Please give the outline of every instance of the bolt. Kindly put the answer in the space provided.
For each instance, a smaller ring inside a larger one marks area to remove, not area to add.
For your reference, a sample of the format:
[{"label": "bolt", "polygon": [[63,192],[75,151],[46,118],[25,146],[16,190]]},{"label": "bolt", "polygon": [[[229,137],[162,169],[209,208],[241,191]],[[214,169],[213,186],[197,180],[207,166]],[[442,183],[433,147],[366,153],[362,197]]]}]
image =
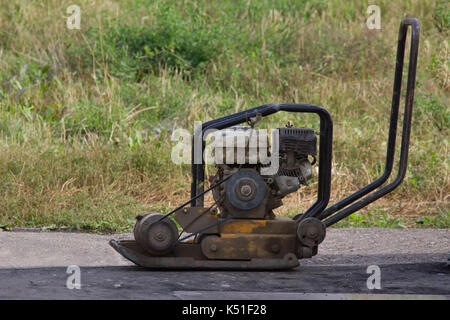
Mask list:
[{"label": "bolt", "polygon": [[185,207],[184,206],[183,211],[185,214],[188,213],[188,209],[189,208]]},{"label": "bolt", "polygon": [[245,196],[249,196],[251,194],[252,190],[250,186],[248,185],[243,185],[240,190],[241,194]]},{"label": "bolt", "polygon": [[159,232],[155,235],[155,239],[159,241],[163,241],[165,238],[165,236],[163,232]]},{"label": "bolt", "polygon": [[212,252],[216,252],[217,250],[217,246],[214,244],[213,243],[210,247],[210,249]]},{"label": "bolt", "polygon": [[308,234],[309,238],[315,238],[317,235],[317,230],[314,228],[312,228],[308,230]]}]

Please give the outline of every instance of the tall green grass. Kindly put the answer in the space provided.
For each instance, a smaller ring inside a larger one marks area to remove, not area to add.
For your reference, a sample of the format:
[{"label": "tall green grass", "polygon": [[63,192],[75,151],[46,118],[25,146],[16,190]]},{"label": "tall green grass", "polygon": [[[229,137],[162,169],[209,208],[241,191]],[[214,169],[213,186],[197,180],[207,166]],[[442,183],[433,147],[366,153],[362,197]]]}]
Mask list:
[{"label": "tall green grass", "polygon": [[[441,216],[448,212],[449,182],[448,176],[449,96],[448,4],[444,1],[380,1],[382,30],[368,30],[365,23],[367,4],[359,1],[297,1],[293,0],[263,1],[78,1],[81,11],[81,30],[67,30],[66,25],[66,9],[72,1],[1,1],[0,24],[0,225],[17,226],[47,226],[102,231],[115,231],[130,228],[133,215],[150,210],[167,211],[189,197],[189,167],[172,164],[170,157],[171,143],[170,134],[177,127],[192,129],[194,120],[204,121],[266,103],[298,102],[322,105],[332,113],[335,125],[333,164],[332,203],[371,181],[383,172],[398,26],[403,17],[414,16],[421,20],[421,38],[418,67],[416,97],[408,172],[405,181],[397,191],[359,213],[366,216],[364,225],[378,225],[371,217],[401,216],[403,226],[441,226],[446,224],[416,224],[416,219]],[[285,215],[303,211],[315,201],[314,183],[288,198],[278,214]],[[312,116],[277,114],[260,124],[264,127],[283,125],[292,118],[295,124],[318,128],[318,120]]]}]

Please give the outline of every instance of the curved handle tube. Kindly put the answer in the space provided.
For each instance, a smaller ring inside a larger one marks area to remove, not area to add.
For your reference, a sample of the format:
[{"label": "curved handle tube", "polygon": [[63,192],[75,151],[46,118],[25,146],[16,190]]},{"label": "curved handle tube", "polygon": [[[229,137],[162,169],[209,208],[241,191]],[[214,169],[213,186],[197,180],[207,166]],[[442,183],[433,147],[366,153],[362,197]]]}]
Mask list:
[{"label": "curved handle tube", "polygon": [[386,159],[386,165],[384,173],[377,179],[373,182],[328,208],[318,216],[320,219],[324,219],[341,209],[359,199],[380,186],[388,179],[391,173],[393,165],[395,150],[396,131],[397,127],[403,68],[406,42],[408,26],[411,26],[411,42],[406,95],[401,146],[398,175],[394,181],[363,199],[337,213],[324,221],[326,226],[330,226],[387,194],[396,188],[402,181],[406,173],[407,166],[410,136],[415,84],[419,39],[420,26],[418,20],[414,18],[406,18],[402,20],[399,30],[397,54],[392,103],[389,134]]}]

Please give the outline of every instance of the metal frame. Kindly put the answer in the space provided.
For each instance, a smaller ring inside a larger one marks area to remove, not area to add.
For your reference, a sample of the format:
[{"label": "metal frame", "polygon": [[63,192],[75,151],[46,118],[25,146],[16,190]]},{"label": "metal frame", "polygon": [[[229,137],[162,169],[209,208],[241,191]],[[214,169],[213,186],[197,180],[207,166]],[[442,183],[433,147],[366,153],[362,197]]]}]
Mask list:
[{"label": "metal frame", "polygon": [[[318,106],[307,104],[268,104],[237,113],[204,123],[195,131],[192,150],[192,173],[193,179],[191,187],[191,199],[198,197],[191,202],[191,206],[202,207],[204,202],[203,192],[204,188],[204,161],[203,156],[205,145],[203,137],[208,130],[215,129],[222,129],[242,123],[253,117],[258,113],[263,117],[282,111],[289,112],[316,113],[320,118],[320,136],[319,159],[319,178],[318,187],[317,200],[305,213],[303,217],[316,216],[322,212],[326,207],[330,198],[331,175],[332,139],[332,134],[333,126],[331,116],[327,110]],[[202,164],[195,164],[194,146],[196,137],[202,137]]]},{"label": "metal frame", "polygon": [[[327,227],[341,220],[394,190],[402,181],[406,173],[410,136],[418,51],[420,26],[418,20],[414,18],[404,18],[401,23],[399,30],[396,64],[388,140],[384,173],[374,181],[326,209],[330,196],[332,145],[332,134],[333,126],[331,117],[327,110],[321,107],[308,104],[272,104],[264,105],[217,119],[203,123],[195,132],[192,147],[192,165],[191,206],[202,207],[204,202],[204,163],[203,156],[205,145],[203,137],[209,129],[222,129],[245,122],[259,113],[264,117],[281,111],[292,112],[317,113],[320,118],[319,176],[317,201],[303,214],[298,216],[298,221],[308,217],[315,217],[323,221]],[[398,174],[394,181],[359,201],[355,202],[376,189],[386,182],[392,171],[394,160],[403,70],[407,31],[411,25],[411,42],[403,127]],[[196,164],[194,152],[196,137],[201,137],[202,151],[201,164]]]},{"label": "metal frame", "polygon": [[139,266],[146,268],[160,270],[255,270],[282,270],[291,269],[299,266],[298,258],[292,253],[288,253],[282,258],[255,258],[247,260],[211,260],[201,256],[201,252],[200,245],[196,244],[182,243],[177,244],[174,251],[184,253],[184,255],[178,256],[150,256],[140,248],[138,244],[134,241],[123,240],[119,241],[114,240],[110,240],[109,244],[120,254],[127,259]]}]

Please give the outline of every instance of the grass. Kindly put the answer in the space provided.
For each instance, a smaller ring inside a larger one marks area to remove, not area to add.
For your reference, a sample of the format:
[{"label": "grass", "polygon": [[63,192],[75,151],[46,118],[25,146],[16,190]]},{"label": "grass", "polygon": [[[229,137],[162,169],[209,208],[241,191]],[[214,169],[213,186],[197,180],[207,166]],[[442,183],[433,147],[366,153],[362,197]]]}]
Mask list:
[{"label": "grass", "polygon": [[[171,132],[177,127],[192,129],[193,121],[204,121],[270,102],[301,102],[322,105],[330,111],[334,120],[333,172],[331,204],[370,182],[383,172],[398,26],[403,17],[414,16],[421,20],[421,38],[408,172],[404,183],[391,194],[341,222],[337,226],[427,227],[448,228],[449,192],[449,51],[448,47],[449,7],[446,1],[380,1],[382,30],[367,30],[366,4],[359,1],[298,1],[292,0],[266,1],[78,1],[81,11],[81,30],[67,30],[66,25],[66,8],[74,3],[67,1],[0,1],[2,8],[0,15],[0,227],[26,226],[112,232],[130,229],[136,214],[151,211],[167,212],[189,197],[190,171],[189,165],[175,165],[170,160]],[[311,185],[288,197],[277,213],[288,216],[305,210],[315,201],[315,180]],[[284,125],[293,115],[278,114],[260,123],[264,127]],[[308,115],[293,118],[295,124],[318,128],[318,119]]]}]

